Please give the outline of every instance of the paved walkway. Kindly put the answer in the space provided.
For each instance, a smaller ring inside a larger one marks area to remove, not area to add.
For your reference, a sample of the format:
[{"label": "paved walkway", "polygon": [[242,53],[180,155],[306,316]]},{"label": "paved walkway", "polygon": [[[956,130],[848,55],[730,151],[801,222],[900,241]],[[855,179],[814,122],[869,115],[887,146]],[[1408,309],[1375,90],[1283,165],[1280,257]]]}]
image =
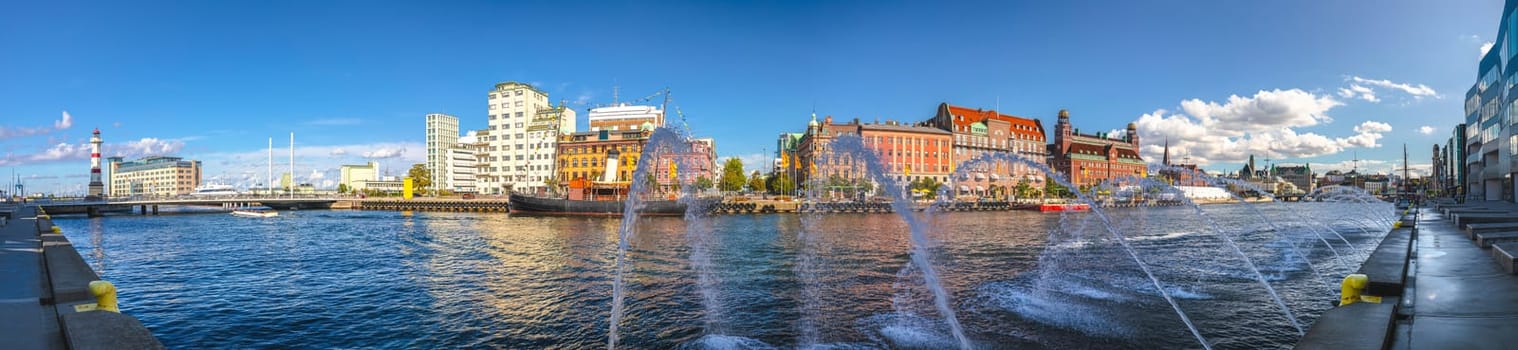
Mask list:
[{"label": "paved walkway", "polygon": [[[1481,248],[1452,223],[1432,208],[1424,208],[1419,217],[1412,280],[1411,297],[1405,300],[1399,314],[1410,317],[1400,323],[1393,336],[1393,349],[1518,349],[1518,275],[1507,274],[1492,257],[1490,248]],[[1510,204],[1493,204],[1500,208],[1518,209]]]},{"label": "paved walkway", "polygon": [[42,242],[36,228],[35,207],[16,208],[4,226],[0,226],[0,320],[4,320],[4,326],[0,326],[0,349],[64,349],[65,345],[56,314],[51,306],[43,305],[42,300],[46,294]]}]

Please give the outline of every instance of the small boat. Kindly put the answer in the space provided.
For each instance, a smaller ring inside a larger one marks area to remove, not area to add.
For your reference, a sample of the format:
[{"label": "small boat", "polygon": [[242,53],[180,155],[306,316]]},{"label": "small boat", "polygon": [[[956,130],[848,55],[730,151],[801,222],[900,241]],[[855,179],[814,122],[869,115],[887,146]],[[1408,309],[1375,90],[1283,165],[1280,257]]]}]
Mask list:
[{"label": "small boat", "polygon": [[1039,206],[1039,210],[1042,212],[1054,212],[1077,211],[1090,211],[1090,205],[1083,203],[1046,203]]},{"label": "small boat", "polygon": [[241,217],[247,217],[266,218],[279,216],[277,212],[270,210],[235,210],[231,212],[231,215]]}]

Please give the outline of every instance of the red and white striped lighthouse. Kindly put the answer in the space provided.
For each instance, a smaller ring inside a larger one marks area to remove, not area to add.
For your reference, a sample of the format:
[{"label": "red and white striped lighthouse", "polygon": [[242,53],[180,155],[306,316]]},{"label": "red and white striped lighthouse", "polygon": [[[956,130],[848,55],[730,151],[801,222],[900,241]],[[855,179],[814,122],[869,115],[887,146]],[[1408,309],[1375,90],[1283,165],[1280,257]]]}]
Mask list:
[{"label": "red and white striped lighthouse", "polygon": [[88,196],[93,197],[102,197],[104,190],[104,186],[101,177],[101,164],[100,160],[102,139],[98,128],[96,127],[90,140],[91,144],[91,169],[90,182],[88,192]]}]

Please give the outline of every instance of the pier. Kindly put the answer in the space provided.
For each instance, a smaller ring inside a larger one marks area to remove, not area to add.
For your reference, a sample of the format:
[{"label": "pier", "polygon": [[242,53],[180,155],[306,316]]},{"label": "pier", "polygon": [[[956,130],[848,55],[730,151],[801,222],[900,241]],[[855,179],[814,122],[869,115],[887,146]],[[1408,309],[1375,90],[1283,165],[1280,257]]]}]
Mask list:
[{"label": "pier", "polygon": [[50,217],[36,206],[0,207],[0,217],[4,217],[0,232],[3,248],[0,252],[0,301],[0,317],[6,324],[0,328],[0,348],[11,349],[163,349],[162,345],[137,319],[119,312],[115,287],[100,280],[74,247],[53,225]]}]

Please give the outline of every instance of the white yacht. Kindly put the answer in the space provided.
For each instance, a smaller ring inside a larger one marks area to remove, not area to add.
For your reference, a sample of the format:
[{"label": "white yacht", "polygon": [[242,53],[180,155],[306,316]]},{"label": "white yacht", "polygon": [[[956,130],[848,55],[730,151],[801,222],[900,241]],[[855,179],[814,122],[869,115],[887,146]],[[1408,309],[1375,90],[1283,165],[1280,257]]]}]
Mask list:
[{"label": "white yacht", "polygon": [[196,188],[190,195],[196,197],[214,197],[233,196],[239,194],[232,186],[215,184],[207,184]]}]

